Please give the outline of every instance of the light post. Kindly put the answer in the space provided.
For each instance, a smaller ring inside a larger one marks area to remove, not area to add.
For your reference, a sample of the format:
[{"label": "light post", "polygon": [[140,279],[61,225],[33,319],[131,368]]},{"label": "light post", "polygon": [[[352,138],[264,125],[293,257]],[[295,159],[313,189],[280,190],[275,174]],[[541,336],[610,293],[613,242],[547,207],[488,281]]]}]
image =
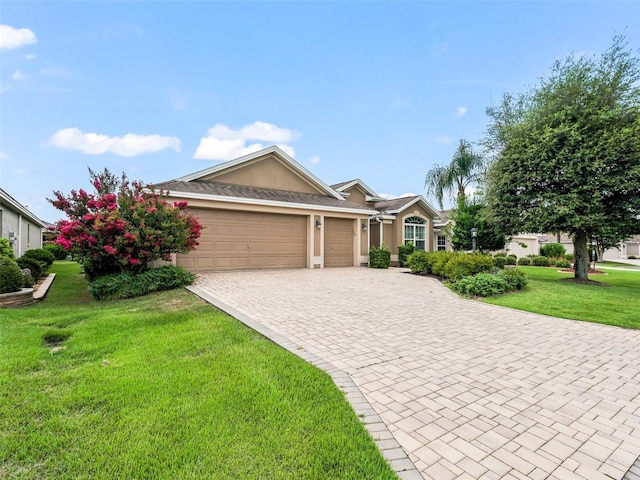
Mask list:
[{"label": "light post", "polygon": [[477,234],[477,230],[475,227],[471,229],[472,243],[472,253],[475,254],[476,252],[476,242]]}]

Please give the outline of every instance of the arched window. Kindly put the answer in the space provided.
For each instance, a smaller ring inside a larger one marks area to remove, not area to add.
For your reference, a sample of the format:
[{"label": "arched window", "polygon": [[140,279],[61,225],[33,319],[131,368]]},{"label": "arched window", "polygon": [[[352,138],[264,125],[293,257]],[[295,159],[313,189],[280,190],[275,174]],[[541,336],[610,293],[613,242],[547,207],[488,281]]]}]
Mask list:
[{"label": "arched window", "polygon": [[415,216],[405,219],[404,224],[404,243],[405,245],[412,242],[416,249],[425,250],[426,228],[426,221],[423,219]]}]

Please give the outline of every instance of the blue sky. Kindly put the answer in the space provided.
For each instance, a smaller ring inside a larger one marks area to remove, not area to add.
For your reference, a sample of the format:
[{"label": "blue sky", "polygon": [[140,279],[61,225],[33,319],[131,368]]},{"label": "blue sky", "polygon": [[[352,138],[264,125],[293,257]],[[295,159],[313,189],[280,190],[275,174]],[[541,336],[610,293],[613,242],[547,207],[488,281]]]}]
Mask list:
[{"label": "blue sky", "polygon": [[614,35],[624,33],[635,51],[640,47],[640,2],[192,2],[54,2],[2,1],[0,11],[0,185],[42,219],[53,222],[63,215],[45,202],[54,190],[89,188],[87,167],[109,170],[151,183],[172,179],[270,144],[279,144],[318,177],[330,184],[358,177],[380,194],[423,193],[424,176],[434,163],[448,163],[459,139],[480,140],[487,126],[486,107],[499,102],[505,92],[521,92],[549,72],[552,62],[571,53],[597,55],[609,46]]}]

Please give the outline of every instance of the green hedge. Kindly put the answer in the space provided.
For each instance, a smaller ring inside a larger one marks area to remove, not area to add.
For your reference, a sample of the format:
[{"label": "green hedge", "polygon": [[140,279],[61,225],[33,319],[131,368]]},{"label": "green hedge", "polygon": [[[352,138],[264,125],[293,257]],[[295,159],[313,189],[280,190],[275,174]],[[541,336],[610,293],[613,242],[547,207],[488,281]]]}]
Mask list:
[{"label": "green hedge", "polygon": [[38,261],[46,264],[47,269],[52,265],[55,259],[54,255],[50,252],[44,249],[32,249],[26,251],[21,258],[32,258]]},{"label": "green hedge", "polygon": [[4,256],[10,258],[15,259],[15,256],[12,248],[8,238],[0,238],[0,256]]},{"label": "green hedge", "polygon": [[507,292],[521,289],[525,287],[528,282],[524,273],[516,268],[510,268],[501,271],[496,274],[486,273],[482,273],[472,276],[466,276],[451,285],[451,288],[456,292],[462,295],[476,297],[486,297]]},{"label": "green hedge", "polygon": [[526,257],[520,257],[522,258],[518,259],[517,264],[519,266],[530,266],[531,264],[531,259]]},{"label": "green hedge", "polygon": [[551,262],[549,258],[544,256],[534,256],[531,260],[533,266],[542,266],[547,267],[551,265]]},{"label": "green hedge", "polygon": [[542,256],[554,258],[561,257],[565,255],[566,251],[565,247],[559,243],[551,243],[544,245],[540,248],[540,252]]},{"label": "green hedge", "polygon": [[181,267],[171,266],[166,266],[160,268],[154,269],[138,274],[127,273],[107,275],[96,279],[89,284],[89,290],[92,296],[98,300],[110,300],[130,298],[142,296],[155,291],[169,290],[191,284],[195,279],[195,275],[185,270]]},{"label": "green hedge", "polygon": [[448,280],[455,281],[465,276],[490,271],[494,265],[494,258],[488,255],[457,252],[442,251],[432,252],[416,251],[407,258],[406,265],[410,268],[413,273],[424,274],[432,274],[443,277]]},{"label": "green hedge", "polygon": [[391,254],[389,249],[383,245],[379,248],[373,247],[370,250],[369,254],[370,268],[389,268],[390,264],[390,258]]},{"label": "green hedge", "polygon": [[20,291],[23,287],[24,283],[23,275],[20,268],[14,259],[0,255],[0,294]]},{"label": "green hedge", "polygon": [[47,267],[45,263],[33,258],[24,255],[16,260],[18,266],[22,269],[29,269],[33,278],[37,280],[42,277],[46,273]]},{"label": "green hedge", "polygon": [[55,244],[46,244],[43,248],[53,255],[56,260],[65,260],[69,254],[67,250],[63,247],[59,245]]},{"label": "green hedge", "polygon": [[407,258],[415,251],[415,247],[412,242],[407,243],[409,244],[403,245],[398,246],[398,266],[406,266]]}]

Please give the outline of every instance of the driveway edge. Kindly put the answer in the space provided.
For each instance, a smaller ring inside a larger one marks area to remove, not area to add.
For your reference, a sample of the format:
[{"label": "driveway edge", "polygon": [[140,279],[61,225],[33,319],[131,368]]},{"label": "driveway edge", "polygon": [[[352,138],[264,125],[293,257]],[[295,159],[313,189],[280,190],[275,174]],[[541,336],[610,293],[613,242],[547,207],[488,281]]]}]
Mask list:
[{"label": "driveway edge", "polygon": [[398,476],[403,480],[424,480],[422,476],[385,424],[347,373],[293,342],[283,335],[277,333],[255,320],[227,305],[196,286],[187,286],[186,289],[215,307],[233,317],[248,327],[256,331],[271,341],[318,368],[329,374],[337,387],[343,392],[357,415],[373,439],[384,457]]}]

